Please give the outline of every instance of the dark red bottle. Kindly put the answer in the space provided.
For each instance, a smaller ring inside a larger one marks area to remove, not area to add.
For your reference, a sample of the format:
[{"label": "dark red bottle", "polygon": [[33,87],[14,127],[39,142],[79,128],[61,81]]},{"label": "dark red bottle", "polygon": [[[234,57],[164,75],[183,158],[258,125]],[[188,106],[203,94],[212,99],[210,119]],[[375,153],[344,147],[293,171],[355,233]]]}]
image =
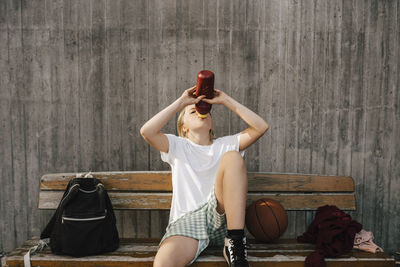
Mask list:
[{"label": "dark red bottle", "polygon": [[[211,99],[214,97],[214,73],[208,70],[203,70],[198,73],[197,78],[196,90],[195,95],[197,97],[202,95],[206,95],[206,98]],[[207,113],[209,113],[211,109],[212,106],[213,105],[203,101],[199,101],[195,106],[196,111],[198,116],[203,118],[207,117]]]}]

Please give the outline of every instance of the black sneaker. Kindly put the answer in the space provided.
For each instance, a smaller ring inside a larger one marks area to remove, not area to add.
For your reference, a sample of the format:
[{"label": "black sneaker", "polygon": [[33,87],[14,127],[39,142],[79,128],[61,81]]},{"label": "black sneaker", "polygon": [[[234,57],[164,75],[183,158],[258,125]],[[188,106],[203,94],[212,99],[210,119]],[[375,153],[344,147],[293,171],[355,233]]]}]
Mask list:
[{"label": "black sneaker", "polygon": [[227,237],[225,237],[225,243],[224,247],[223,252],[224,257],[230,267],[250,267],[250,266],[247,259],[246,238],[247,237],[243,237],[243,239],[234,239]]}]

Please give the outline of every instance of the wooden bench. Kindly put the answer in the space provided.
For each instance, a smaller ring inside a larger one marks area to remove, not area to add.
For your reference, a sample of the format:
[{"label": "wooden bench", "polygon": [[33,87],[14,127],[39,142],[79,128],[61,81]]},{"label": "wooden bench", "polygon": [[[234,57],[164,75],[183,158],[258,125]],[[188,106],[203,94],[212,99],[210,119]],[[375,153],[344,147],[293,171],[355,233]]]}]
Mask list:
[{"label": "wooden bench", "polygon": [[[248,172],[249,184],[248,203],[263,197],[271,198],[280,202],[287,210],[312,211],[325,204],[335,205],[343,210],[356,210],[356,204],[354,190],[354,183],[352,177],[299,174],[264,173]],[[172,185],[170,172],[103,172],[93,173],[94,177],[99,178],[104,184],[109,193],[115,210],[122,209],[168,210],[170,206]],[[55,267],[62,266],[138,266],[142,267],[151,266],[158,247],[159,239],[140,239],[121,239],[121,245],[117,251],[102,255],[79,258],[52,255],[49,248],[32,257],[32,266],[51,266]],[[276,242],[268,244],[257,242],[248,235],[249,247],[248,251],[249,259],[252,267],[265,266],[304,266],[305,257],[314,250],[315,246],[310,244],[297,243],[295,239],[280,239]],[[61,173],[59,174],[46,174],[41,178],[39,204],[39,209],[55,209],[69,180],[74,177],[75,173]],[[388,266],[395,266],[394,258],[384,253],[375,254],[354,250],[352,252],[337,258],[326,258],[327,266],[369,266],[373,267]],[[208,247],[192,266],[227,266],[222,254],[222,247]],[[6,256],[6,265],[11,266],[23,266],[23,256],[31,246],[38,244],[38,237],[30,240]],[[309,212],[308,223],[312,220],[312,212]],[[303,232],[296,234],[301,235],[306,229],[306,221]]]}]

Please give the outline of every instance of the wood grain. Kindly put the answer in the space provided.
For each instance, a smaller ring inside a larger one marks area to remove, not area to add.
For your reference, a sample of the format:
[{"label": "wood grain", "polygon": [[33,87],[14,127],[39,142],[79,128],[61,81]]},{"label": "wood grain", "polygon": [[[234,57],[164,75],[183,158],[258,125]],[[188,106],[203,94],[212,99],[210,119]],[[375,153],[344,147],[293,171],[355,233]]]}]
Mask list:
[{"label": "wood grain", "polygon": [[[44,266],[53,266],[57,267],[66,266],[129,266],[140,267],[147,266],[151,267],[159,244],[159,239],[122,239],[120,247],[117,251],[102,255],[78,258],[74,258],[67,256],[54,255],[47,249],[32,257],[31,263],[33,267]],[[248,258],[251,266],[282,267],[289,266],[304,267],[304,262],[307,255],[313,252],[315,245],[298,243],[293,239],[280,239],[272,243],[261,243],[253,239],[248,239]],[[368,266],[381,267],[395,267],[395,260],[385,253],[380,252],[375,254],[352,249],[352,251],[337,258],[325,258],[328,267],[364,267]],[[206,249],[198,258],[192,266],[222,267],[226,266],[226,262],[224,258],[220,247],[211,246]],[[29,248],[38,242],[38,238],[28,241],[5,259],[9,267],[23,266],[23,256]]]},{"label": "wood grain", "polygon": [[[352,178],[347,176],[334,176],[310,174],[272,173],[252,172],[248,172],[249,188],[250,192],[309,192],[354,192],[354,183]],[[125,172],[92,172],[93,176],[101,180],[108,191],[172,191],[171,171],[127,171]],[[69,180],[77,175],[75,173],[56,173],[52,174],[46,174],[41,177],[41,190],[65,190]]]},{"label": "wood grain", "polygon": [[[330,193],[320,194],[298,194],[294,193],[290,194],[282,193],[248,193],[248,205],[253,201],[262,198],[270,198],[279,202],[288,210],[315,210],[319,207],[325,205],[335,205],[339,208],[345,210],[356,210],[354,194],[348,193],[328,194]],[[150,210],[154,209],[169,210],[171,205],[172,193],[138,193],[116,192],[110,192],[109,195],[113,205],[114,209],[131,209]],[[39,209],[56,209],[64,193],[60,191],[41,191],[39,198]]]}]

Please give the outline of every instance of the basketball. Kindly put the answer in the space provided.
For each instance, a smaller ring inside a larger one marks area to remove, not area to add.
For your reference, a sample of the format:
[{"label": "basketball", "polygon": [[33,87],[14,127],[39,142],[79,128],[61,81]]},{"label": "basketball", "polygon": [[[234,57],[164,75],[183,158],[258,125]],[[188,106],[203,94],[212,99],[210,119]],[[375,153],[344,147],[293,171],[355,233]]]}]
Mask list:
[{"label": "basketball", "polygon": [[246,211],[245,223],[248,230],[252,234],[256,240],[264,242],[270,242],[275,240],[279,238],[285,231],[287,227],[288,223],[288,217],[286,212],[283,206],[278,202],[272,199],[263,198],[255,201],[249,205]]}]

